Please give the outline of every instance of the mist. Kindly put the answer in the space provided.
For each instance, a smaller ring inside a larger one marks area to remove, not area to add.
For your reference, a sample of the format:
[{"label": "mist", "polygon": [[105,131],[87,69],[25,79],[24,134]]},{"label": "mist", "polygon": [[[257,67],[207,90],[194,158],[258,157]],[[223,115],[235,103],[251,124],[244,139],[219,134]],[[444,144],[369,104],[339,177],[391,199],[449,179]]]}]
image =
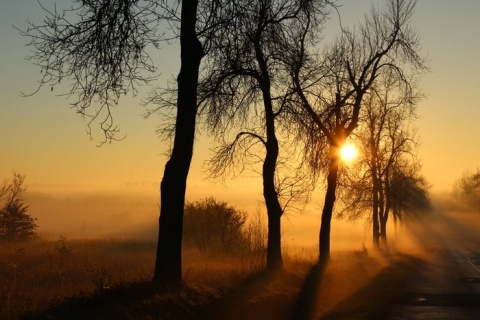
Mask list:
[{"label": "mist", "polygon": [[37,219],[38,231],[42,237],[57,237],[61,235],[72,238],[103,238],[107,237],[132,238],[143,240],[155,240],[158,220],[158,199],[149,195],[129,193],[97,192],[83,192],[50,194],[48,193],[32,192],[26,194],[26,200],[30,207],[29,212]]}]

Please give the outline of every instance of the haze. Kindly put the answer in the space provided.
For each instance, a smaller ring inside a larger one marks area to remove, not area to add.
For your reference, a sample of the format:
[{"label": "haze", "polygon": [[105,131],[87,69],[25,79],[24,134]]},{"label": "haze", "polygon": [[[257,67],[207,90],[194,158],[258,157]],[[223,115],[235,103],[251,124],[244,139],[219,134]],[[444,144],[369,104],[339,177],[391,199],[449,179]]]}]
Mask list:
[{"label": "haze", "polygon": [[[38,217],[39,231],[54,236],[60,234],[75,236],[116,235],[148,226],[148,233],[154,234],[158,217],[159,188],[168,149],[168,141],[163,141],[155,135],[156,117],[146,120],[142,117],[143,109],[138,105],[148,88],[142,88],[137,97],[126,96],[115,110],[114,116],[126,139],[99,147],[87,137],[85,123],[69,108],[65,98],[55,96],[61,92],[42,90],[31,98],[21,98],[20,92],[30,93],[35,90],[40,71],[30,62],[23,59],[28,53],[24,40],[12,26],[24,27],[26,18],[38,23],[44,15],[35,1],[23,2],[4,0],[0,6],[0,31],[2,42],[0,58],[0,91],[2,98],[0,105],[0,178],[7,178],[15,170],[26,174],[31,215]],[[480,114],[480,103],[477,92],[480,82],[480,43],[478,33],[480,29],[480,1],[447,1],[419,0],[412,24],[420,33],[424,53],[430,57],[431,73],[425,74],[420,84],[427,97],[419,104],[418,132],[421,142],[419,155],[423,164],[423,173],[432,186],[432,194],[444,194],[450,192],[452,184],[466,170],[476,170],[480,156],[480,135],[475,132]],[[209,157],[210,140],[200,133],[198,137],[188,183],[187,198],[191,202],[210,195],[253,213],[262,204],[261,181],[252,175],[227,181],[225,185],[207,180],[203,172],[203,163]],[[323,194],[320,189],[314,195],[304,215],[288,213],[284,219],[285,239],[292,243],[317,243],[320,210]],[[178,73],[177,46],[165,47],[160,52],[163,61],[158,66],[162,73],[159,83],[163,84]],[[359,21],[368,7],[365,2],[343,0],[341,9],[342,23],[347,25]],[[359,238],[363,237],[363,223],[355,224]],[[334,223],[340,235],[344,223]]]}]

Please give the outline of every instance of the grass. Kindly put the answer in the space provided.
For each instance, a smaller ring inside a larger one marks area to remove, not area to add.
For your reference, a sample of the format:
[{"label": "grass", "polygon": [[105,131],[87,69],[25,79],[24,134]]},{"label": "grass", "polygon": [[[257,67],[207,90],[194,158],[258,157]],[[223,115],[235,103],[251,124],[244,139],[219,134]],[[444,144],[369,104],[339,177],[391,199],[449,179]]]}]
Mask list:
[{"label": "grass", "polygon": [[0,319],[15,319],[23,315],[40,312],[53,305],[73,296],[87,296],[107,289],[112,286],[149,279],[152,271],[154,245],[150,244],[107,240],[99,240],[69,241],[63,238],[57,241],[37,240],[25,242],[9,243],[3,243],[0,247],[0,260],[4,264],[0,269]]},{"label": "grass", "polygon": [[41,240],[19,243],[2,244],[0,248],[0,319],[143,319],[229,319],[236,318],[261,319],[306,319],[310,318],[349,319],[353,315],[377,315],[384,312],[404,283],[413,264],[387,261],[382,258],[368,255],[365,251],[332,253],[332,262],[320,272],[315,266],[316,248],[284,249],[285,270],[274,274],[262,273],[265,261],[261,256],[243,254],[236,256],[205,254],[188,248],[184,250],[184,283],[180,286],[159,291],[148,284],[153,270],[155,244],[123,240],[70,240],[62,238],[53,241]]}]

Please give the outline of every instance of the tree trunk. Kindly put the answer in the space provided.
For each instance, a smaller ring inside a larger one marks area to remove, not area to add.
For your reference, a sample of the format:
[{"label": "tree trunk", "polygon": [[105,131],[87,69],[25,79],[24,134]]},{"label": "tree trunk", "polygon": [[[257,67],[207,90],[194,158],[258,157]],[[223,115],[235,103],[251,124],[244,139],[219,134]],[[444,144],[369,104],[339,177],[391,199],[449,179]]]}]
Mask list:
[{"label": "tree trunk", "polygon": [[330,162],[329,170],[327,178],[327,188],[323,210],[322,212],[321,223],[319,238],[319,260],[320,264],[326,264],[330,257],[330,238],[331,220],[333,211],[333,207],[336,199],[336,194],[337,180],[340,160],[337,152],[333,148],[337,147],[332,146],[330,147],[332,158]]},{"label": "tree trunk", "polygon": [[[281,214],[275,213],[271,213],[272,210],[266,209],[271,212],[268,214],[268,234],[267,257],[267,264],[266,268],[270,271],[278,270],[283,268],[283,262],[281,250]],[[276,206],[276,204],[273,205]]]},{"label": "tree trunk", "polygon": [[263,190],[264,198],[266,203],[268,219],[268,233],[267,256],[267,270],[274,270],[283,268],[283,263],[281,251],[281,223],[282,209],[278,199],[277,193],[275,189],[274,179],[276,164],[276,160],[278,156],[278,143],[274,135],[273,138],[269,139],[266,144],[267,152],[263,166]]},{"label": "tree trunk", "polygon": [[281,251],[281,218],[283,211],[281,207],[275,187],[275,172],[279,150],[278,141],[275,132],[275,122],[270,93],[270,87],[268,84],[268,91],[264,93],[264,99],[266,118],[266,131],[267,135],[266,148],[266,154],[263,166],[263,192],[267,210],[268,220],[268,233],[267,256],[267,270],[274,270],[283,268],[283,263]]},{"label": "tree trunk", "polygon": [[196,115],[197,111],[197,91],[199,68],[203,53],[203,49],[197,37],[195,28],[198,0],[182,1],[180,42],[181,48],[181,68],[177,80],[178,85],[177,114],[174,140],[172,154],[165,167],[164,175],[161,184],[161,203],[158,240],[153,281],[163,285],[170,285],[179,283],[182,279],[182,261],[181,257],[183,218],[186,184],[193,151]]},{"label": "tree trunk", "polygon": [[380,231],[382,244],[383,248],[388,249],[387,234],[387,224],[390,210],[390,206],[387,198],[387,203],[383,212],[381,216],[380,217]]},{"label": "tree trunk", "polygon": [[396,211],[396,209],[393,209],[393,215],[394,231],[396,237],[398,233],[398,217]]},{"label": "tree trunk", "polygon": [[275,130],[275,115],[272,102],[270,77],[268,67],[262,50],[259,33],[257,37],[254,42],[256,57],[261,73],[260,87],[262,91],[265,114],[265,119],[266,139],[265,143],[266,153],[262,169],[263,183],[263,192],[266,205],[268,220],[267,266],[267,270],[271,271],[283,268],[283,263],[281,251],[281,218],[283,211],[281,207],[275,187],[275,174],[279,150],[278,141]]},{"label": "tree trunk", "polygon": [[378,199],[378,195],[374,187],[373,198],[373,202],[372,223],[372,239],[374,247],[374,248],[379,249],[379,212],[378,214],[379,208]]},{"label": "tree trunk", "polygon": [[380,221],[380,228],[381,240],[383,248],[387,249],[387,219],[382,218]]},{"label": "tree trunk", "polygon": [[[379,249],[379,220],[380,200],[381,184],[380,182],[377,164],[377,147],[374,138],[372,137],[370,143],[371,157],[370,161],[372,178],[372,238],[373,245],[375,249]],[[373,133],[373,129],[371,126],[371,130]]]}]

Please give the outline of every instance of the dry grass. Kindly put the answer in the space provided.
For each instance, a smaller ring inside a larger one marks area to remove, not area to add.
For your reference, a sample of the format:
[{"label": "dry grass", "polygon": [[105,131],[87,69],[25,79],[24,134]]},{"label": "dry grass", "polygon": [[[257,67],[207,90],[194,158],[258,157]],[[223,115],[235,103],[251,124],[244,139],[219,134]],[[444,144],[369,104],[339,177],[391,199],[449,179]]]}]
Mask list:
[{"label": "dry grass", "polygon": [[[25,315],[38,314],[73,297],[86,297],[104,292],[114,287],[125,287],[132,283],[148,282],[151,278],[154,264],[155,244],[128,240],[69,240],[61,236],[58,240],[36,240],[24,242],[3,243],[0,247],[0,260],[2,264],[0,268],[0,319],[16,319]],[[184,252],[184,279],[190,288],[200,288],[205,292],[216,292],[233,286],[264,267],[263,253],[247,255],[244,251],[240,257],[218,256],[202,254],[195,250],[186,248]]]},{"label": "dry grass", "polygon": [[[53,241],[39,240],[30,242],[3,244],[0,248],[0,319],[103,319],[107,318],[124,319],[223,319],[239,317],[253,319],[295,319],[318,318],[329,314],[334,315],[339,306],[352,312],[356,312],[352,306],[362,305],[362,298],[355,294],[363,289],[385,269],[387,262],[378,257],[372,257],[362,250],[355,252],[333,253],[331,263],[315,278],[316,247],[294,249],[284,247],[285,271],[273,275],[262,273],[265,264],[263,252],[249,253],[241,252],[236,256],[205,255],[188,248],[184,250],[184,285],[159,292],[148,284],[153,269],[155,244],[117,240],[70,240],[61,238]],[[397,289],[386,286],[388,292]]]},{"label": "dry grass", "polygon": [[136,281],[146,280],[151,276],[153,260],[153,252],[154,246],[150,244],[121,241],[106,240],[70,241],[63,238],[57,241],[37,240],[25,242],[9,243],[3,243],[0,247],[0,260],[2,264],[0,271],[0,319],[16,319],[22,315],[39,312],[72,296],[84,296],[105,290],[109,287]]}]

